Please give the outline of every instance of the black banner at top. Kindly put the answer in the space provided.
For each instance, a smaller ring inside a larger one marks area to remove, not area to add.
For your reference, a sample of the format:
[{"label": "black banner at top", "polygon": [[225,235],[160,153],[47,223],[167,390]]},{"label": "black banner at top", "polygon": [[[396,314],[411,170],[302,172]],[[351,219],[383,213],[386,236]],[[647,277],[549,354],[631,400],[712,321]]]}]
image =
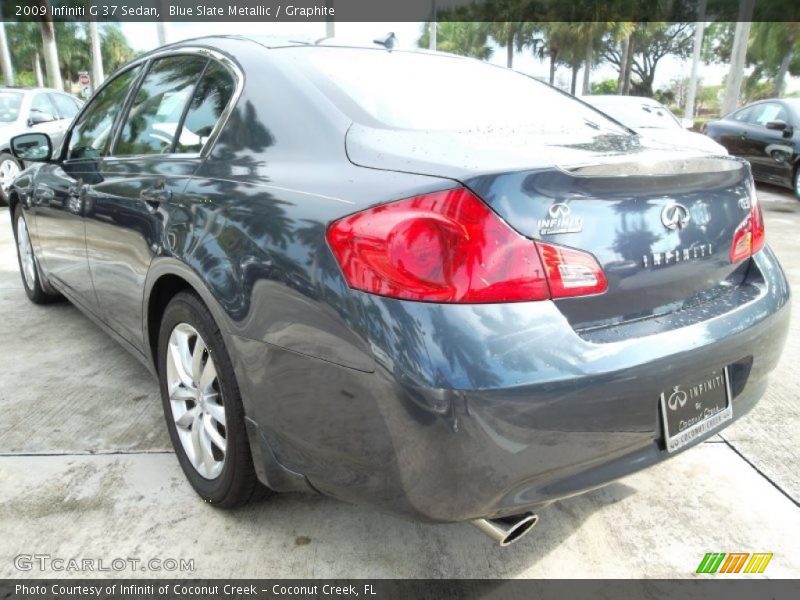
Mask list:
[{"label": "black banner at top", "polygon": [[632,21],[642,22],[651,21],[683,22],[692,21],[800,21],[800,0],[228,0],[0,0],[3,21],[27,21],[45,19],[56,21],[172,21],[195,22],[244,21],[287,22],[318,21],[361,22],[384,21],[411,22],[431,20],[434,14],[439,21],[551,22],[556,21],[595,22]]}]

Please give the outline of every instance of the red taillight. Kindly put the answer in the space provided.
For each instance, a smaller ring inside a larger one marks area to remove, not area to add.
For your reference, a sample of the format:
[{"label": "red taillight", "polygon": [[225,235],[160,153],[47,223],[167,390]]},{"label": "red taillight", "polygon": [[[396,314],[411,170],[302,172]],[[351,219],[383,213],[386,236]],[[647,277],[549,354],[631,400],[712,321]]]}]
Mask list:
[{"label": "red taillight", "polygon": [[607,282],[604,274],[596,260],[591,254],[570,248],[536,242],[545,267],[552,297],[568,297],[603,293],[607,288]]},{"label": "red taillight", "polygon": [[762,212],[757,197],[753,193],[750,213],[735,230],[730,252],[730,262],[735,263],[747,258],[759,251],[764,247],[765,241],[765,227]]},{"label": "red taillight", "polygon": [[[592,256],[575,250],[543,245],[541,258],[535,244],[512,229],[467,189],[457,188],[415,197],[375,207],[338,220],[329,226],[327,238],[348,283],[353,288],[380,295],[419,301],[465,303],[519,302],[605,291],[605,279],[599,266]],[[590,292],[582,291],[590,287],[586,268],[594,272],[595,284]],[[557,281],[552,278],[553,268],[562,274]]]}]

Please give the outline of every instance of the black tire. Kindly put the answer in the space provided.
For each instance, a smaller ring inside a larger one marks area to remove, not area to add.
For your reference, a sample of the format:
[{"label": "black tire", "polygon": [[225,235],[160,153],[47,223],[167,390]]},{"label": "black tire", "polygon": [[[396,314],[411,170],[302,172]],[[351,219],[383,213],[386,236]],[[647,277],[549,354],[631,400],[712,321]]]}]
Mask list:
[{"label": "black tire", "polygon": [[798,200],[800,200],[800,163],[795,168],[793,182],[793,190],[795,195]]},{"label": "black tire", "polygon": [[[24,167],[14,156],[7,152],[0,152],[0,169],[5,161],[9,161],[13,162],[21,171]],[[8,205],[7,193],[0,184],[0,206]]]},{"label": "black tire", "polygon": [[[230,358],[225,347],[221,333],[209,310],[198,296],[191,292],[180,292],[170,301],[161,320],[158,344],[158,368],[163,408],[170,437],[181,467],[190,483],[200,497],[218,508],[232,508],[240,506],[261,495],[266,491],[257,478],[253,465],[244,419],[243,405]],[[181,323],[188,324],[199,333],[213,357],[217,375],[217,383],[225,413],[225,428],[226,448],[221,472],[214,479],[209,479],[200,474],[187,454],[179,437],[168,392],[167,369],[168,345],[173,329]]]},{"label": "black tire", "polygon": [[29,282],[25,274],[25,269],[19,245],[18,231],[20,220],[24,223],[25,228],[27,231],[27,224],[22,209],[18,207],[13,213],[12,218],[14,237],[17,250],[18,261],[23,287],[29,299],[36,304],[47,304],[62,299],[61,295],[56,292],[49,284],[44,277],[38,262],[35,256],[32,246],[30,250],[33,261],[32,281]]}]

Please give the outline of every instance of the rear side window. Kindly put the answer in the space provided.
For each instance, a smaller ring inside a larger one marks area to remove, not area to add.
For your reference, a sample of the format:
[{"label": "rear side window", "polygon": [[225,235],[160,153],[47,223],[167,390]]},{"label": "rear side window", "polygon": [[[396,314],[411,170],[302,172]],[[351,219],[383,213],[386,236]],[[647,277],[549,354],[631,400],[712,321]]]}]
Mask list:
[{"label": "rear side window", "polygon": [[759,126],[764,126],[771,121],[780,120],[788,122],[789,118],[786,110],[780,104],[772,103],[765,103],[754,106],[747,120]]},{"label": "rear side window", "polygon": [[145,76],[126,117],[114,152],[116,156],[159,154],[171,152],[175,136],[186,105],[195,90],[195,86],[208,61],[205,57],[189,56],[172,56],[155,61]]},{"label": "rear side window", "polygon": [[52,121],[57,119],[55,108],[49,98],[49,95],[44,93],[39,93],[34,96],[31,103],[31,117],[34,118],[40,122],[47,121]]},{"label": "rear side window", "polygon": [[734,120],[744,122],[748,122],[750,118],[752,111],[753,107],[746,107],[732,114],[732,119]]},{"label": "rear side window", "polygon": [[229,71],[219,63],[211,61],[195,90],[190,104],[188,108],[175,151],[179,153],[193,153],[200,152],[233,95],[234,87],[234,80]]},{"label": "rear side window", "polygon": [[18,118],[23,94],[16,92],[1,91],[0,94],[0,123],[7,123],[15,121]]},{"label": "rear side window", "polygon": [[310,70],[311,78],[341,109],[355,120],[368,123],[372,121],[390,128],[417,130],[449,130],[470,131],[503,128],[523,129],[535,133],[568,133],[596,135],[599,130],[610,134],[630,135],[629,131],[582,103],[532,78],[505,68],[493,66],[477,60],[417,53],[337,48],[299,48],[291,53],[292,58]]},{"label": "rear side window", "polygon": [[78,113],[78,106],[70,97],[60,94],[51,94],[51,98],[55,104],[60,114],[61,118],[66,118],[71,119]]},{"label": "rear side window", "polygon": [[116,118],[120,111],[130,87],[138,75],[141,69],[137,66],[119,75],[105,86],[95,95],[86,111],[81,116],[73,128],[70,136],[67,159],[95,158],[103,155],[111,138],[112,130]]}]

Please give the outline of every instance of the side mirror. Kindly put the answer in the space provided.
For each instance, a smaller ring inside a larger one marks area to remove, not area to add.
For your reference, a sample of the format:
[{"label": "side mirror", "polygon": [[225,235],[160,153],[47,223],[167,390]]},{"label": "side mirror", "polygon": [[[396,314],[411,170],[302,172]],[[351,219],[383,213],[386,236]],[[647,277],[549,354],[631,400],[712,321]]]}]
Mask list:
[{"label": "side mirror", "polygon": [[11,153],[17,158],[24,161],[35,162],[46,162],[50,160],[52,153],[52,143],[48,135],[43,133],[28,133],[12,137],[10,143]]},{"label": "side mirror", "polygon": [[28,125],[33,126],[39,124],[50,122],[56,119],[51,115],[32,108],[28,120]]},{"label": "side mirror", "polygon": [[773,121],[766,122],[766,128],[772,130],[782,131],[786,130],[789,126],[785,121],[781,120],[777,120]]}]

